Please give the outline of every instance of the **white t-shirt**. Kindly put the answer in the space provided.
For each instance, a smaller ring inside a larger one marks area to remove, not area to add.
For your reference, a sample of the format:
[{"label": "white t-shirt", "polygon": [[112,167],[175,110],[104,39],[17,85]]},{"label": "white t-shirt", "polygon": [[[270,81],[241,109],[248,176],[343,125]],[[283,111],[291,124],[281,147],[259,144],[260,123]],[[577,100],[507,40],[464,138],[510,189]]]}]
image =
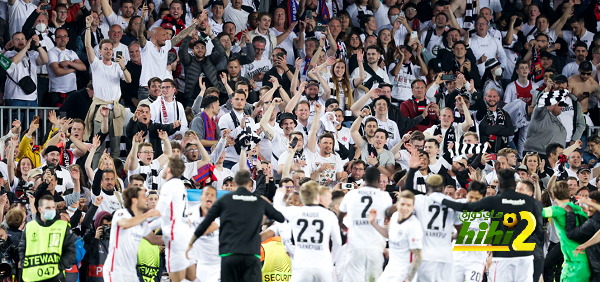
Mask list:
[{"label": "white t-shirt", "polygon": [[[55,92],[66,93],[77,90],[77,82],[76,73],[74,72],[68,74],[63,76],[58,76],[54,73],[50,67],[48,67],[49,83],[49,92]],[[67,49],[61,51],[58,47],[54,47],[48,51],[48,66],[53,63],[57,63],[59,64],[64,61],[72,61],[79,60],[78,55],[74,51]]]},{"label": "white t-shirt", "polygon": [[317,205],[300,207],[292,206],[279,209],[290,223],[291,229],[295,243],[295,247],[293,265],[293,269],[302,268],[315,268],[333,270],[333,262],[330,250],[330,237],[333,243],[333,249],[334,253],[342,244],[338,220],[334,212]]},{"label": "white t-shirt", "polygon": [[317,178],[317,182],[321,185],[328,187],[336,183],[337,179],[336,174],[343,171],[343,167],[344,163],[341,159],[339,155],[332,152],[329,157],[324,157],[320,155],[322,154],[318,153],[314,153],[313,161],[309,164],[311,168],[310,170],[311,172],[316,171],[324,164],[328,163],[332,166],[330,168],[321,172]]},{"label": "white t-shirt", "polygon": [[[244,112],[240,113],[236,111],[233,111],[239,123],[237,127],[236,127],[234,122],[230,114],[226,114],[222,116],[219,120],[218,125],[221,130],[226,129],[230,129],[232,130],[229,136],[233,137],[235,139],[242,131],[241,125],[243,120],[245,116]],[[226,154],[225,161],[239,162],[239,155],[235,149],[233,145],[225,149]],[[251,118],[247,118],[245,123],[246,127],[251,127],[254,132],[256,132],[257,127],[255,127],[255,121]]]},{"label": "white t-shirt", "polygon": [[28,17],[32,14],[31,13],[37,9],[37,5],[33,3],[27,3],[22,0],[16,0],[12,6],[8,5],[8,20],[9,34],[11,38],[17,32],[21,32],[23,26]]},{"label": "white t-shirt", "polygon": [[115,25],[119,25],[124,31],[126,29],[129,23],[120,15],[118,15],[113,12],[112,12],[107,19],[109,26]]},{"label": "white t-shirt", "polygon": [[390,149],[399,142],[400,142],[401,138],[399,134],[399,130],[397,125],[395,121],[388,119],[385,122],[378,119],[374,116],[369,116],[364,119],[363,120],[363,124],[370,117],[372,117],[376,119],[378,123],[378,128],[385,129],[388,133],[387,145]]},{"label": "white t-shirt", "polygon": [[[17,64],[12,64],[7,73],[13,80],[6,77],[4,97],[5,100],[12,99],[31,101],[37,100],[37,89],[29,95],[25,94],[21,87],[17,85],[14,81],[19,82],[24,76],[30,76],[33,81],[37,85],[37,66],[36,60],[39,55],[38,51],[28,51],[21,61]],[[5,53],[5,57],[10,58],[14,57],[17,53],[17,51],[13,50]],[[16,2],[22,2],[20,0]]]},{"label": "white t-shirt", "polygon": [[[416,65],[411,62],[409,71],[409,67],[403,65],[396,76],[389,75],[389,78],[392,82],[393,88],[391,93],[392,97],[401,101],[409,100],[412,96],[412,90],[411,85],[414,80],[418,78],[424,79],[426,78],[420,75],[421,67],[418,65]],[[390,71],[391,70],[396,67],[396,63],[391,63],[389,67]]]},{"label": "white t-shirt", "polygon": [[[262,60],[256,60],[249,64],[245,64],[241,66],[241,76],[242,76],[248,79],[253,79],[255,74],[261,73],[265,73],[271,69],[272,68],[272,64],[270,60],[260,59]],[[255,83],[257,83],[257,87],[262,87],[262,81],[256,81],[255,79]]]},{"label": "white t-shirt", "polygon": [[123,71],[120,65],[114,62],[110,62],[110,65],[104,64],[101,59],[96,57],[89,68],[92,71],[94,92],[94,96],[106,101],[110,101],[119,100],[121,96],[120,80],[123,75]]},{"label": "white t-shirt", "polygon": [[224,22],[232,22],[235,24],[236,28],[236,34],[247,28],[246,27],[249,13],[243,10],[244,9],[237,10],[232,7],[232,5],[227,5],[227,7],[225,7],[224,12],[223,18]]},{"label": "white t-shirt", "polygon": [[380,278],[396,278],[396,281],[405,281],[408,275],[412,260],[411,250],[423,248],[423,230],[419,221],[416,216],[412,215],[401,223],[398,222],[399,218],[399,213],[395,212],[391,217],[388,230],[389,240],[389,261],[385,269]]},{"label": "white t-shirt", "polygon": [[568,55],[567,62],[571,62],[576,60],[575,59],[574,47],[577,41],[581,41],[585,43],[586,43],[588,48],[590,47],[594,37],[594,33],[593,33],[588,30],[586,30],[585,34],[580,38],[574,35],[573,31],[563,31],[563,38],[567,43],[568,51],[569,51]]},{"label": "white t-shirt", "polygon": [[[437,56],[439,49],[444,47],[442,40],[443,39],[443,35],[439,36],[436,34],[435,28],[432,33],[429,41],[426,46],[423,46],[426,48],[431,51],[431,53],[435,56]],[[428,32],[427,30],[421,33],[420,40],[421,44],[425,45],[425,43],[427,36]]]},{"label": "white t-shirt", "polygon": [[187,191],[182,181],[176,178],[172,178],[164,184],[161,190],[158,202],[155,208],[160,212],[161,216],[160,218],[163,237],[163,241],[167,242],[168,241],[185,240],[192,231],[187,219]]},{"label": "white t-shirt", "polygon": [[[386,71],[380,68],[379,68],[374,72],[380,77],[381,77],[384,82],[390,84],[389,76],[386,72]],[[352,73],[350,79],[351,83],[353,84],[354,79],[359,77],[360,72],[360,68],[357,67]],[[365,95],[365,91],[360,89],[358,89],[358,96],[354,96],[354,101],[356,101]],[[371,77],[371,76],[372,75],[365,71],[365,79],[363,82],[363,84],[368,81]],[[377,88],[379,84],[380,83],[374,82],[371,88],[372,89]]]},{"label": "white t-shirt", "polygon": [[165,41],[165,45],[160,48],[160,51],[150,40],[146,42],[146,45],[141,50],[141,60],[143,63],[142,69],[140,77],[140,86],[148,86],[147,83],[151,78],[156,77],[163,79],[169,77],[169,72],[166,68],[168,59],[168,52],[171,48],[172,44],[170,40]]},{"label": "white t-shirt", "polygon": [[[287,51],[287,56],[286,60],[288,65],[294,65],[295,61],[294,52],[294,47],[293,42],[297,37],[296,33],[292,32],[290,32],[284,41],[280,43],[277,47],[281,47]],[[274,28],[269,28],[269,32],[276,36],[278,36],[282,34],[284,32],[280,32]],[[267,54],[268,57],[268,52],[264,52],[263,54]],[[268,51],[270,49],[264,48]]]},{"label": "white t-shirt", "polygon": [[[220,268],[221,257],[219,255],[219,228],[217,230],[211,233],[203,235],[195,241],[190,252],[190,258],[196,259],[199,265],[213,265]],[[205,217],[201,215],[200,204],[192,211],[188,211],[188,217],[192,230],[195,230],[202,222]],[[220,226],[220,218],[218,218],[213,221]]]},{"label": "white t-shirt", "polygon": [[232,177],[234,177],[234,175],[231,171],[231,170],[224,167],[222,171],[220,171],[215,168],[213,171],[213,173],[217,179],[217,182],[213,182],[211,185],[215,187],[217,189],[222,189],[223,184],[223,180],[229,176]]},{"label": "white t-shirt", "polygon": [[[311,163],[313,163],[314,154],[311,153],[305,146],[302,153],[300,157],[293,157],[298,161],[305,161],[306,165],[300,168],[304,171],[306,177],[310,177],[312,171],[312,167]],[[279,154],[279,159],[278,164],[282,167],[289,156],[289,151],[287,150],[280,155]]]},{"label": "white t-shirt", "polygon": [[383,251],[385,247],[385,239],[371,224],[368,220],[369,212],[372,209],[377,210],[377,222],[380,226],[384,225],[385,212],[392,204],[392,200],[388,193],[377,188],[365,186],[359,189],[349,191],[341,202],[339,209],[342,212],[347,213],[346,217],[351,222],[348,228],[348,237],[347,242],[348,248],[357,249],[375,249]]},{"label": "white t-shirt", "polygon": [[103,275],[105,280],[110,280],[111,277],[119,277],[121,281],[137,281],[136,267],[138,260],[137,256],[139,246],[141,239],[151,233],[152,231],[145,221],[138,225],[125,229],[117,225],[119,221],[132,218],[134,216],[126,209],[121,209],[116,211],[113,217],[114,226],[111,229],[110,235],[109,252],[103,268]]},{"label": "white t-shirt", "polygon": [[[94,219],[98,213],[98,212],[102,211],[106,211],[112,214],[113,212],[122,208],[123,208],[122,204],[119,200],[119,196],[120,197],[122,202],[123,198],[122,195],[117,196],[118,191],[113,191],[113,195],[111,195],[106,194],[101,188],[99,196],[103,196],[103,200],[101,203],[98,207],[97,212],[94,216]],[[91,192],[92,198],[93,201],[97,196],[96,196],[92,193]]]},{"label": "white t-shirt", "polygon": [[458,213],[444,205],[436,203],[427,195],[415,195],[415,212],[423,228],[424,236],[422,253],[424,261],[428,261],[449,263],[453,263],[452,246],[452,237],[453,225],[458,225],[462,224],[459,218]]}]

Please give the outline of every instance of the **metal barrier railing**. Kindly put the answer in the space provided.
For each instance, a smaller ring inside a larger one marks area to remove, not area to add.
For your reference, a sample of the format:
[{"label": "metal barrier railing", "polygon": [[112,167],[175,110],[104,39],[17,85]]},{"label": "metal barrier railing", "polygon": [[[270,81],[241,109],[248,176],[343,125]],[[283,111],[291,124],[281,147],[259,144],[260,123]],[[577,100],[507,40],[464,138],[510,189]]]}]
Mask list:
[{"label": "metal barrier railing", "polygon": [[51,129],[52,125],[48,120],[48,115],[51,110],[57,111],[58,107],[32,107],[10,106],[0,106],[0,132],[3,135],[8,133],[12,127],[12,122],[17,119],[21,121],[22,133],[29,128],[33,116],[40,116],[40,131],[37,132],[38,145],[43,136]]}]

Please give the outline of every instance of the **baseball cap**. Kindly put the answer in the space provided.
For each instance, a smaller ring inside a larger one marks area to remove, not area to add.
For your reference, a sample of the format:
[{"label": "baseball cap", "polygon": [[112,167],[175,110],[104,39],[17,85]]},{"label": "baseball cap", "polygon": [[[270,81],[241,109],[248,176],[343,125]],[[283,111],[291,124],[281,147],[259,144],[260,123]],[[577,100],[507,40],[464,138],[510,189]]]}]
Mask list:
[{"label": "baseball cap", "polygon": [[528,170],[526,166],[522,164],[518,166],[517,166],[516,170],[518,171],[521,170],[527,172]]},{"label": "baseball cap", "polygon": [[489,58],[491,59],[486,60],[485,65],[485,69],[490,69],[490,70],[500,65],[500,62],[494,58]]},{"label": "baseball cap", "polygon": [[439,73],[442,72],[441,65],[441,61],[435,57],[428,62],[428,68],[433,70],[435,73]]},{"label": "baseball cap", "polygon": [[544,58],[544,57],[553,59],[554,57],[551,53],[546,51],[542,51],[541,53],[540,51],[540,58]]},{"label": "baseball cap", "polygon": [[591,173],[591,170],[588,165],[581,165],[578,170],[577,172],[578,174],[584,171],[586,171]]},{"label": "baseball cap", "polygon": [[50,154],[48,153],[53,152],[55,151],[60,153],[61,151],[57,146],[51,145],[52,146],[48,146],[45,151],[45,155]]},{"label": "baseball cap", "polygon": [[36,169],[32,169],[28,172],[27,177],[28,178],[34,177],[40,175],[42,175],[43,174],[41,170],[42,169],[37,168]]},{"label": "baseball cap", "polygon": [[316,80],[309,80],[307,85],[306,87],[312,86],[313,85],[317,85],[315,86],[319,87],[319,82]]},{"label": "baseball cap", "polygon": [[219,5],[224,6],[224,3],[220,0],[215,0],[217,1],[213,1],[212,6]]},{"label": "baseball cap", "polygon": [[557,75],[556,75],[554,80],[555,82],[564,83],[568,82],[568,80],[566,76],[561,74]]},{"label": "baseball cap", "polygon": [[326,101],[325,106],[326,108],[330,106],[332,104],[338,104],[339,106],[339,103],[337,99],[333,98],[330,98]]},{"label": "baseball cap", "polygon": [[591,72],[592,70],[592,66],[591,62],[586,60],[587,61],[582,61],[579,65],[579,70],[587,72]]},{"label": "baseball cap", "polygon": [[282,113],[279,118],[279,122],[278,122],[281,128],[281,123],[286,119],[292,119],[296,125],[298,124],[296,120],[296,116],[294,114],[285,112],[286,113]]}]

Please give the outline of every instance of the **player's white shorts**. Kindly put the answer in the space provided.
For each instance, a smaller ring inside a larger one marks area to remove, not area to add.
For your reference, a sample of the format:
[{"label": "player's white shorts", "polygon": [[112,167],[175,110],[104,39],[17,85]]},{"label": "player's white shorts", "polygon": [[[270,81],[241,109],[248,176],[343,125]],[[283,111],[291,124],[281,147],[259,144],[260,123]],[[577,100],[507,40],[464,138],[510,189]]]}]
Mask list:
[{"label": "player's white shorts", "polygon": [[445,282],[450,280],[452,276],[453,263],[442,262],[426,261],[422,261],[419,269],[417,278],[417,282]]},{"label": "player's white shorts", "polygon": [[492,257],[492,263],[488,272],[488,282],[533,282],[534,265],[533,264],[534,257],[532,256],[509,258],[500,258]]},{"label": "player's white shorts", "polygon": [[374,281],[378,279],[382,272],[383,264],[383,254],[382,250],[377,248],[369,249],[352,249],[348,248],[347,250],[343,282],[355,282]]},{"label": "player's white shorts", "polygon": [[297,269],[292,269],[292,276],[289,282],[333,282],[334,274],[333,269],[317,268],[301,268]]},{"label": "player's white shorts", "polygon": [[220,280],[221,272],[220,274],[221,269],[221,265],[219,264],[202,264],[198,263],[196,269],[196,277],[202,282],[219,282]]},{"label": "player's white shorts", "polygon": [[195,259],[188,259],[186,256],[186,251],[188,246],[189,240],[176,240],[174,241],[169,241],[165,242],[166,249],[165,247],[166,268],[168,273],[184,270],[195,263]]},{"label": "player's white shorts", "polygon": [[455,261],[453,268],[454,278],[454,282],[482,282],[485,266],[485,262],[465,262]]}]

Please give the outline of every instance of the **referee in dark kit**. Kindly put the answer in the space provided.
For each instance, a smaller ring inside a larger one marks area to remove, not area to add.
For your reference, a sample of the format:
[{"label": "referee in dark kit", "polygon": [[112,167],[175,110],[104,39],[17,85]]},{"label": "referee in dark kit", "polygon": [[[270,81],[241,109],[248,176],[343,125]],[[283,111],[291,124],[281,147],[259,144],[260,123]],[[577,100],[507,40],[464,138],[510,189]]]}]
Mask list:
[{"label": "referee in dark kit", "polygon": [[221,282],[262,282],[261,273],[260,250],[260,229],[265,215],[281,223],[286,219],[281,213],[274,209],[270,203],[258,196],[251,193],[253,186],[250,171],[242,170],[236,173],[234,181],[237,186],[237,190],[220,197],[209,210],[204,220],[197,228],[189,244],[188,251],[196,240],[204,233],[216,218],[220,218],[219,252],[221,257]]}]

